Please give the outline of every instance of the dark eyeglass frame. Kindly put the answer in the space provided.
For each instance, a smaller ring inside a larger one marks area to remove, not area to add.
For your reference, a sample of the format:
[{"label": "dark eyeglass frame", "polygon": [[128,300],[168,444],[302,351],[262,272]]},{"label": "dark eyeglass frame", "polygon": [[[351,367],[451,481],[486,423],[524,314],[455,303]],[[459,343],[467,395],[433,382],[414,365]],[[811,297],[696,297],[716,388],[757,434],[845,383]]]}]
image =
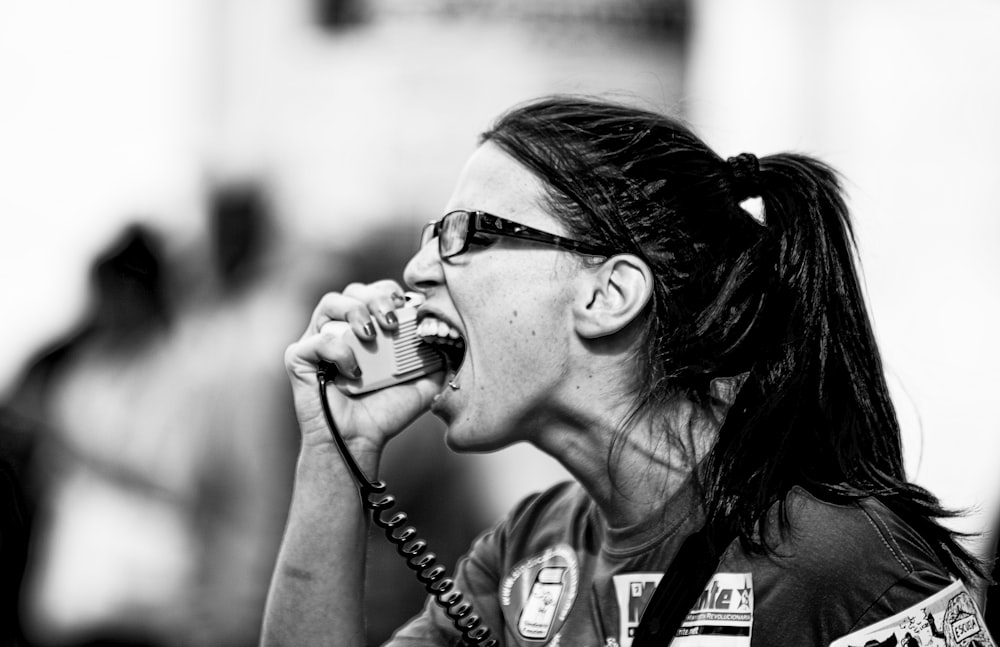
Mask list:
[{"label": "dark eyeglass frame", "polygon": [[[467,252],[472,244],[486,241],[476,240],[477,236],[488,235],[527,240],[557,247],[583,255],[610,257],[616,253],[611,249],[574,240],[532,228],[522,224],[481,211],[455,210],[446,214],[439,220],[430,222],[422,229],[420,243],[421,249],[436,236],[439,242],[439,254],[442,260],[450,259]],[[461,215],[466,215],[466,231],[460,247],[456,250],[450,251],[445,249],[445,242],[441,235],[441,231],[446,228],[448,222],[452,222]]]}]

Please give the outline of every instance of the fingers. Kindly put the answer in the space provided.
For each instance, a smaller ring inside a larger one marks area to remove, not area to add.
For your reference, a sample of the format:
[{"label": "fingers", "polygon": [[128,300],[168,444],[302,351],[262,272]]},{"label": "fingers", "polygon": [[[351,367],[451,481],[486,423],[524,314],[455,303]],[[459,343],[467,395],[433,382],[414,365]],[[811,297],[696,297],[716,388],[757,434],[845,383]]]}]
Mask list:
[{"label": "fingers", "polygon": [[375,333],[374,325],[364,303],[340,293],[330,292],[322,297],[313,312],[306,330],[303,335],[302,339],[319,334],[323,327],[331,321],[346,321],[358,336],[368,339]]},{"label": "fingers", "polygon": [[370,284],[353,283],[347,286],[343,292],[344,296],[355,299],[366,304],[368,313],[375,319],[380,327],[387,330],[395,330],[398,326],[398,322],[393,311],[404,304],[403,289],[393,280],[383,280]]},{"label": "fingers", "polygon": [[360,378],[361,373],[353,351],[344,340],[344,336],[351,325],[342,321],[327,321],[316,334],[305,335],[297,342],[290,345],[285,351],[285,365],[290,374],[299,378],[314,374],[321,363],[333,364],[339,374],[352,379]]},{"label": "fingers", "polygon": [[353,350],[342,340],[349,329],[360,340],[373,340],[378,332],[376,326],[386,330],[395,330],[398,326],[398,321],[393,311],[405,304],[402,287],[396,282],[388,279],[369,284],[352,283],[341,292],[329,292],[322,297],[313,312],[308,326],[298,342],[288,347],[285,357],[286,368],[291,374],[300,376],[315,373],[318,365],[323,362],[335,365],[339,374],[355,380],[361,375]]},{"label": "fingers", "polygon": [[398,324],[393,310],[405,304],[402,288],[394,280],[385,280],[370,284],[353,283],[347,286],[342,293],[331,292],[323,296],[314,310],[308,326],[302,337],[318,334],[329,321],[346,321],[358,338],[369,340],[375,338],[377,325],[386,330],[395,330]]}]

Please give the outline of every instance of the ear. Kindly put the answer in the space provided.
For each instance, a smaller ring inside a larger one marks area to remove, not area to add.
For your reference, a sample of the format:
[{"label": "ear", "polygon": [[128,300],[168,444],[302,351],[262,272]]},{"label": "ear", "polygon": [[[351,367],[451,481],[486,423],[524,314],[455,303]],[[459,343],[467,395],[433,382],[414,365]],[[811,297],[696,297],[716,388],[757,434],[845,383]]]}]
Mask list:
[{"label": "ear", "polygon": [[635,255],[624,254],[611,257],[591,272],[581,274],[580,292],[574,304],[574,320],[576,332],[583,337],[592,339],[613,334],[623,329],[638,317],[651,297],[653,289],[653,275],[646,263]]}]

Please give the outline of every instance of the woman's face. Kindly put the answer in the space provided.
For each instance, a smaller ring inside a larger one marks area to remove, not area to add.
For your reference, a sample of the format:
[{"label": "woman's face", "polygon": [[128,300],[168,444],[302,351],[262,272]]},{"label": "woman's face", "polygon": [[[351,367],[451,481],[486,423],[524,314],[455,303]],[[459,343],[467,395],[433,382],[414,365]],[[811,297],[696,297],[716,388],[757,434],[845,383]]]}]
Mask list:
[{"label": "woman's face", "polygon": [[[435,239],[418,251],[405,268],[405,282],[427,298],[420,310],[420,333],[427,339],[460,336],[466,349],[460,366],[450,367],[447,383],[432,405],[432,411],[448,424],[447,444],[458,449],[487,451],[532,438],[536,430],[558,412],[560,388],[564,386],[571,367],[573,277],[584,269],[571,252],[522,240],[495,237],[487,247],[473,245],[466,253],[442,262]],[[544,187],[538,178],[495,145],[487,141],[469,158],[444,212],[455,210],[482,211],[552,233],[567,235],[561,224],[544,210]]]}]

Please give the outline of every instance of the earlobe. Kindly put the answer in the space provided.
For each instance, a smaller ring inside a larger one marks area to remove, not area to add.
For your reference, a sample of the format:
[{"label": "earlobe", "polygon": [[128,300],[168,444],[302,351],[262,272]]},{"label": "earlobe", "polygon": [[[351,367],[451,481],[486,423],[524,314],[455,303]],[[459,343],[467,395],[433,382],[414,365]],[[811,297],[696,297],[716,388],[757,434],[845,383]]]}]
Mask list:
[{"label": "earlobe", "polygon": [[643,260],[633,255],[624,254],[611,257],[600,266],[582,278],[579,297],[574,308],[574,316],[577,333],[586,338],[596,338],[614,334],[626,327],[640,315],[651,297],[653,288],[653,275]]}]

